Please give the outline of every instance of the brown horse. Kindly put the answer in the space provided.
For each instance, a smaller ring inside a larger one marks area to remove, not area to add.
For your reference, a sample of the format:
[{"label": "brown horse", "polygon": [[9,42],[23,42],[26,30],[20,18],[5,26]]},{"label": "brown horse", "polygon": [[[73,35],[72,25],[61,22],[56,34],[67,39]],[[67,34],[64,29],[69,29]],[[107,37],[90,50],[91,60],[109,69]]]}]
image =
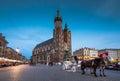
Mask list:
[{"label": "brown horse", "polygon": [[96,78],[97,76],[96,72],[97,68],[100,68],[100,76],[103,76],[101,75],[106,76],[104,73],[105,61],[104,63],[103,59],[99,58],[96,58],[93,60],[85,61],[84,59],[81,63],[81,66],[82,74],[85,74],[85,70],[86,68],[90,68],[91,73],[92,75],[93,73]]}]

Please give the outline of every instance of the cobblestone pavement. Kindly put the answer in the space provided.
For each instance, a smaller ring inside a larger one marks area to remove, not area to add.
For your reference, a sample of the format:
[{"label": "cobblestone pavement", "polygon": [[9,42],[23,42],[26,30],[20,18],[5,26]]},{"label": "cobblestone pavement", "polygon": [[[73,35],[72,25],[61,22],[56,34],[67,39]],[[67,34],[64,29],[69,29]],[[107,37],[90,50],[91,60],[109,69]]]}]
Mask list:
[{"label": "cobblestone pavement", "polygon": [[82,75],[80,71],[74,72],[70,72],[70,71],[68,72],[61,69],[61,66],[48,66],[39,64],[35,66],[26,65],[12,66],[13,67],[0,68],[0,81],[120,81],[120,71],[118,71],[106,70],[105,72],[107,76],[108,77],[103,77],[97,76],[99,77],[94,77],[93,75],[88,72],[84,75]]}]

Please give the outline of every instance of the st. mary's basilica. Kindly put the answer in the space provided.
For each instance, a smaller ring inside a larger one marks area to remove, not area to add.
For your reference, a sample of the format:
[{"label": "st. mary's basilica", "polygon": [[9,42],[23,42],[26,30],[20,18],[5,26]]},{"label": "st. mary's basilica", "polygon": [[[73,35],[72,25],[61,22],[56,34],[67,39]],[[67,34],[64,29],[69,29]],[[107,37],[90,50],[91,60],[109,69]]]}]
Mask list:
[{"label": "st. mary's basilica", "polygon": [[39,63],[46,63],[47,61],[58,62],[62,62],[64,59],[66,51],[70,54],[71,54],[71,32],[68,28],[68,26],[66,23],[63,30],[62,27],[62,18],[60,14],[59,10],[57,10],[57,14],[55,18],[54,19],[54,26],[55,24],[53,32],[53,38],[47,40],[41,43],[37,44],[33,50],[32,55],[32,62]]}]

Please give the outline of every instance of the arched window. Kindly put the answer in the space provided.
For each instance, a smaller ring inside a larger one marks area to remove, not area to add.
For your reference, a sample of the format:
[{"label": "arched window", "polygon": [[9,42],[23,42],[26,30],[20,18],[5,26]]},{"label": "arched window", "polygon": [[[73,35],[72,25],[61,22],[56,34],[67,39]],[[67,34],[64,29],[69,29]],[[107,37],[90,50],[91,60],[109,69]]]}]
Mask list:
[{"label": "arched window", "polygon": [[2,46],[2,43],[0,41],[0,46]]}]

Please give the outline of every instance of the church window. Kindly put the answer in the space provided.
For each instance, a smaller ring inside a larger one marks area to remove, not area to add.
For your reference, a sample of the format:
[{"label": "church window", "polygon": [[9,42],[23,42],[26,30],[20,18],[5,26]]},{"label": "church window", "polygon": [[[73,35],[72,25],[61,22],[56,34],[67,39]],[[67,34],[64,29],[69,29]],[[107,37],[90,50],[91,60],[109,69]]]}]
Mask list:
[{"label": "church window", "polygon": [[50,47],[48,47],[48,50],[50,50]]},{"label": "church window", "polygon": [[2,50],[0,47],[0,52],[1,54]]},{"label": "church window", "polygon": [[0,46],[2,46],[2,43],[0,41]]}]

